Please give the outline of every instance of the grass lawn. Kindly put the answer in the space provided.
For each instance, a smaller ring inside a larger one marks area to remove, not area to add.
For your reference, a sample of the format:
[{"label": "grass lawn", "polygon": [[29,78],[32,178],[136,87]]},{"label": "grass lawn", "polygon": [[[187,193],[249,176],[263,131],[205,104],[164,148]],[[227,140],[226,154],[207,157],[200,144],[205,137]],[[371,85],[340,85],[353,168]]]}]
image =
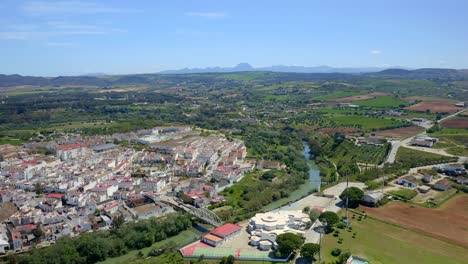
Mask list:
[{"label": "grass lawn", "polygon": [[[422,263],[429,264],[437,264],[442,263],[447,264],[466,263],[466,249],[425,235],[374,219],[368,217],[360,221],[356,219],[351,218],[352,232],[340,229],[340,236],[334,237],[332,232],[324,237],[323,244],[323,257],[326,264],[337,259],[329,253],[335,248],[339,248],[344,251],[348,250],[354,255],[366,258],[373,264],[393,263],[406,264]],[[342,238],[343,242],[339,245],[338,238]],[[352,238],[353,233],[356,233],[356,237]]]},{"label": "grass lawn", "polygon": [[316,100],[327,100],[334,99],[351,96],[363,94],[369,93],[366,91],[338,91],[325,95],[320,96],[313,98]]},{"label": "grass lawn", "polygon": [[405,123],[399,120],[393,119],[395,120],[384,118],[380,118],[361,116],[355,116],[337,115],[330,118],[335,122],[343,126],[348,126],[361,127],[367,129],[383,129],[392,127],[403,126]]},{"label": "grass lawn", "polygon": [[446,150],[447,153],[458,156],[468,156],[468,147],[453,147],[455,148],[450,148]]},{"label": "grass lawn", "polygon": [[410,200],[415,197],[418,193],[417,191],[409,189],[401,188],[400,189],[392,191],[390,191],[390,194],[394,195],[406,200]]},{"label": "grass lawn", "polygon": [[442,155],[421,151],[404,147],[400,147],[396,155],[396,161],[402,163],[409,165],[410,167],[414,167],[434,164],[441,163],[451,162],[457,160],[457,158],[444,156]]},{"label": "grass lawn", "polygon": [[177,235],[162,241],[154,243],[152,246],[138,250],[134,250],[130,251],[126,254],[115,258],[110,258],[102,262],[98,262],[101,264],[126,264],[137,259],[138,259],[137,255],[140,250],[145,256],[151,251],[157,249],[166,247],[170,243],[172,242],[178,245],[179,248],[194,241],[203,234],[201,232],[193,228],[182,232]]},{"label": "grass lawn", "polygon": [[22,139],[17,139],[5,137],[1,138],[0,139],[0,145],[7,144],[14,145],[18,146],[24,143],[26,141],[20,140]]},{"label": "grass lawn", "polygon": [[354,102],[352,103],[354,104],[362,106],[373,107],[399,107],[400,105],[405,106],[406,102],[403,101],[392,96],[381,96],[383,97],[379,97],[367,100],[360,101]]}]

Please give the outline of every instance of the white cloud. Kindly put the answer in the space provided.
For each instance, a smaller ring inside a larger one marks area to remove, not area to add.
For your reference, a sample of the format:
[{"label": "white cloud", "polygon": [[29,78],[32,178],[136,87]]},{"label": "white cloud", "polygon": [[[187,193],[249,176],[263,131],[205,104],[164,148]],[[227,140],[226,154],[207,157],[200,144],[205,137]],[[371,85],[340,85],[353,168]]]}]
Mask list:
[{"label": "white cloud", "polygon": [[374,55],[378,55],[382,54],[382,51],[380,50],[372,50],[371,49],[370,54]]},{"label": "white cloud", "polygon": [[6,26],[2,31],[0,28],[0,39],[7,40],[25,40],[41,38],[46,38],[64,35],[103,35],[115,33],[123,33],[127,32],[126,30],[117,28],[110,28],[97,25],[93,25],[76,23],[72,23],[64,21],[51,21],[47,22],[34,24],[13,24]]},{"label": "white cloud", "polygon": [[210,18],[225,18],[227,15],[225,13],[221,12],[188,12],[184,14],[187,16],[195,17]]},{"label": "white cloud", "polygon": [[138,11],[133,9],[127,9],[111,7],[103,5],[98,2],[80,1],[29,1],[24,3],[21,7],[23,11],[29,14],[37,15],[46,14],[82,14],[105,13],[122,13],[133,12]]},{"label": "white cloud", "polygon": [[76,43],[68,42],[48,42],[44,44],[47,46],[76,46]]},{"label": "white cloud", "polygon": [[0,32],[0,39],[7,40],[26,40],[36,38],[45,38],[63,35],[103,35],[111,33],[105,30],[70,30],[68,31],[6,31]]},{"label": "white cloud", "polygon": [[97,30],[100,28],[99,27],[95,25],[91,25],[79,24],[71,23],[63,21],[50,21],[46,23],[46,24],[53,28],[61,30]]}]

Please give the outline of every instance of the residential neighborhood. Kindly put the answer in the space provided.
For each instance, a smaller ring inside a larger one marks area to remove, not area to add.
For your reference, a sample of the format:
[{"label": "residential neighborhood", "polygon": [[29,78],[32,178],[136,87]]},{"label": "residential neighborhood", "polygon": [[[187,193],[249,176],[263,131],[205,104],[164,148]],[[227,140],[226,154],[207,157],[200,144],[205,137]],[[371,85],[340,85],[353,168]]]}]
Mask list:
[{"label": "residential neighborhood", "polygon": [[50,141],[28,143],[23,146],[0,145],[0,153],[2,158],[0,162],[0,205],[8,204],[14,208],[14,212],[2,216],[0,228],[0,252],[28,250],[30,246],[51,243],[63,236],[73,237],[85,232],[110,228],[115,217],[122,217],[126,220],[136,220],[162,216],[175,211],[171,205],[160,201],[161,196],[171,196],[177,199],[182,199],[193,207],[204,208],[214,202],[220,202],[224,199],[218,192],[240,180],[245,173],[255,168],[255,161],[246,161],[246,148],[241,140],[228,140],[221,134],[201,136],[201,131],[186,127],[156,127],[151,129],[105,136],[83,136],[79,134],[62,134]]}]

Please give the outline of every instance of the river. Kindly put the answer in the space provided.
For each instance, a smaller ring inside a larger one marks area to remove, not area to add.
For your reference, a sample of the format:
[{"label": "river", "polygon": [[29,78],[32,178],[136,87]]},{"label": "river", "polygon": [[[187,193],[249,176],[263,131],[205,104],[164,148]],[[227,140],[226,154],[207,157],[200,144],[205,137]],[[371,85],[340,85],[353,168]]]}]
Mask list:
[{"label": "river", "polygon": [[308,162],[309,172],[309,180],[303,184],[299,186],[299,188],[292,192],[289,197],[281,199],[269,204],[262,209],[268,211],[274,210],[287,203],[295,201],[300,199],[308,194],[311,190],[316,191],[320,191],[321,181],[320,176],[320,172],[318,167],[313,160],[310,160],[311,156],[310,153],[310,149],[309,145],[305,142],[303,142],[304,147],[303,154],[305,158],[306,158]]}]

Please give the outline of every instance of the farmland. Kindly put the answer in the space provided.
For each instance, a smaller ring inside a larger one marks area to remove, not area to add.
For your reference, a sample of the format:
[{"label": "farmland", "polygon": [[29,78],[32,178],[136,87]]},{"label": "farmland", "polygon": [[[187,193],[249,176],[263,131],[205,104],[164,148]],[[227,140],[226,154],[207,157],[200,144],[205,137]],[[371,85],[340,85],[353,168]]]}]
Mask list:
[{"label": "farmland", "polygon": [[403,101],[396,98],[392,96],[381,96],[376,98],[365,100],[355,102],[354,104],[361,106],[367,107],[388,108],[397,108],[401,106],[405,106],[406,102]]},{"label": "farmland", "polygon": [[[434,238],[423,233],[410,230],[370,217],[365,218],[360,221],[353,217],[351,219],[352,232],[339,229],[340,233],[338,237],[335,237],[330,234],[325,236],[322,243],[323,247],[323,255],[325,263],[330,263],[337,259],[329,253],[335,248],[339,248],[343,251],[349,250],[352,254],[368,259],[371,263],[376,264],[398,263],[403,264],[425,263],[426,264],[453,264],[464,263],[466,255],[466,249],[462,247]],[[343,238],[342,243],[338,243],[338,238]],[[353,233],[356,234],[355,238],[352,237]],[[351,216],[355,215],[354,211]]]},{"label": "farmland", "polygon": [[432,153],[417,150],[405,147],[400,147],[396,155],[396,161],[405,164],[409,167],[415,167],[434,164],[442,163],[453,162],[457,160],[457,158],[444,156]]},{"label": "farmland", "polygon": [[375,93],[370,93],[366,94],[358,95],[351,96],[338,98],[331,100],[332,101],[343,103],[347,103],[355,101],[366,100],[379,97],[388,95],[387,93],[379,92],[373,92]]},{"label": "farmland", "polygon": [[396,127],[404,126],[407,124],[402,121],[394,119],[378,118],[374,117],[358,116],[351,116],[337,115],[330,118],[341,126],[353,127],[357,127],[365,129],[371,129],[375,130]]},{"label": "farmland", "polygon": [[428,111],[432,113],[454,113],[461,110],[462,108],[455,106],[455,104],[451,102],[440,101],[436,101],[434,102],[423,102],[413,105],[407,107],[406,109],[416,111],[420,111],[424,112]]},{"label": "farmland", "polygon": [[391,129],[376,131],[375,134],[381,136],[392,137],[401,139],[402,138],[407,138],[415,135],[425,130],[421,127],[415,126],[411,126],[409,127],[404,127]]},{"label": "farmland", "polygon": [[370,215],[379,219],[393,223],[409,229],[418,231],[447,242],[468,248],[468,230],[465,225],[468,221],[468,195],[460,195],[453,198],[444,204],[439,208],[427,208],[399,202],[391,203],[381,208],[369,208],[365,207],[364,210]]},{"label": "farmland", "polygon": [[442,126],[447,128],[462,129],[468,129],[468,117],[455,117],[443,121],[441,124]]}]

